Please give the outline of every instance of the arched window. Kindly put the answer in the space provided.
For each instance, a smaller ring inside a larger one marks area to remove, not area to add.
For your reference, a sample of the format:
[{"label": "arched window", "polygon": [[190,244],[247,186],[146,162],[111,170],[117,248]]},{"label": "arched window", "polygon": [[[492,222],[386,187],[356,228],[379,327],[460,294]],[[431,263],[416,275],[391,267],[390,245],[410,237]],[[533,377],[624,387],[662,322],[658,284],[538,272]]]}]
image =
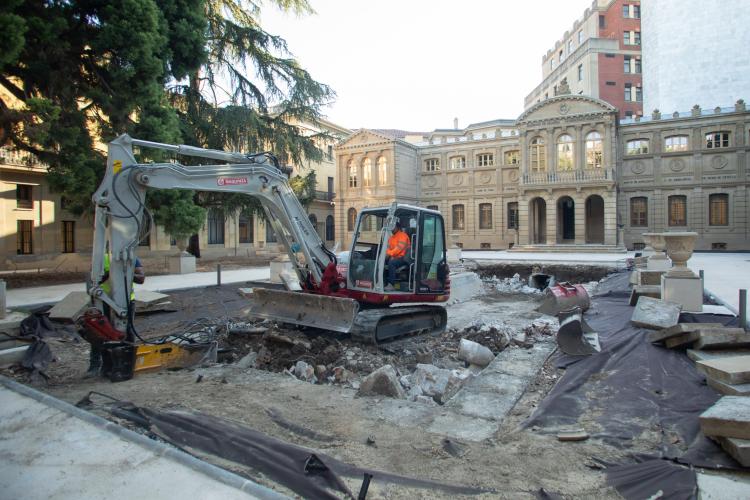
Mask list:
[{"label": "arched window", "polygon": [[372,187],[372,163],[370,158],[365,158],[362,163],[363,173],[363,187]]},{"label": "arched window", "polygon": [[480,203],[479,206],[479,229],[492,229],[492,203]]},{"label": "arched window", "polygon": [[354,161],[350,160],[347,167],[348,173],[349,187],[354,187],[355,189],[358,185],[357,174],[357,167]]},{"label": "arched window", "polygon": [[647,197],[634,197],[630,199],[630,227],[648,227],[648,201]]},{"label": "arched window", "polygon": [[308,217],[311,224],[316,231],[317,233],[317,218],[315,214],[309,214]]},{"label": "arched window", "polygon": [[382,156],[377,159],[378,179],[378,185],[386,185],[388,182],[388,167],[386,157]]},{"label": "arched window", "polygon": [[223,211],[220,209],[212,208],[208,210],[208,244],[224,244],[224,239],[225,235],[224,230],[224,224],[225,220]]},{"label": "arched window", "polygon": [[239,243],[253,243],[254,237],[254,219],[252,213],[243,213],[245,212],[239,214],[238,220],[239,238]]},{"label": "arched window", "polygon": [[334,218],[331,214],[326,217],[326,225],[325,229],[326,233],[325,232],[326,241],[333,241],[335,238],[335,233]]},{"label": "arched window", "polygon": [[504,164],[508,165],[512,165],[520,163],[519,162],[519,151],[517,150],[510,150],[512,151],[508,151],[504,152]]},{"label": "arched window", "polygon": [[350,232],[354,231],[356,221],[357,213],[355,209],[354,208],[350,208],[347,213],[347,230]]},{"label": "arched window", "polygon": [[668,197],[668,226],[687,226],[687,197],[683,195],[674,195]]},{"label": "arched window", "polygon": [[456,205],[452,205],[452,226],[453,230],[465,230],[464,205],[462,204],[458,204]]},{"label": "arched window", "polygon": [[545,141],[540,137],[535,137],[530,144],[529,151],[531,171],[534,172],[542,172],[546,171],[546,164]]},{"label": "arched window", "polygon": [[562,134],[557,141],[557,169],[560,171],[570,171],[574,169],[573,154],[573,140],[571,136],[567,134]]},{"label": "arched window", "polygon": [[718,193],[709,195],[709,225],[714,226],[728,226],[728,194],[722,193]]},{"label": "arched window", "polygon": [[590,169],[602,168],[603,160],[603,148],[601,135],[597,132],[590,132],[586,137],[585,147],[586,155],[586,167]]},{"label": "arched window", "polygon": [[673,152],[688,151],[688,135],[677,135],[675,136],[670,136],[665,138],[665,143],[664,152]]}]

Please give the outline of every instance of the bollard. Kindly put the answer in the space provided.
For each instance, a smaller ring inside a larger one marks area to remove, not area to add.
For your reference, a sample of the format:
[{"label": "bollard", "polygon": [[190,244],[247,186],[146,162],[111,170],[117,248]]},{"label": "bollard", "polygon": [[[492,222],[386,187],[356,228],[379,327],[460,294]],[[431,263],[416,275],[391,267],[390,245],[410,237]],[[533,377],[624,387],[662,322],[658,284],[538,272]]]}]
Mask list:
[{"label": "bollard", "polygon": [[0,319],[6,318],[6,283],[4,280],[0,280]]},{"label": "bollard", "polygon": [[217,264],[217,286],[221,286],[221,264]]},{"label": "bollard", "polygon": [[748,322],[747,313],[747,289],[739,289],[739,314],[740,326],[746,331],[748,331],[748,327],[747,320]]}]

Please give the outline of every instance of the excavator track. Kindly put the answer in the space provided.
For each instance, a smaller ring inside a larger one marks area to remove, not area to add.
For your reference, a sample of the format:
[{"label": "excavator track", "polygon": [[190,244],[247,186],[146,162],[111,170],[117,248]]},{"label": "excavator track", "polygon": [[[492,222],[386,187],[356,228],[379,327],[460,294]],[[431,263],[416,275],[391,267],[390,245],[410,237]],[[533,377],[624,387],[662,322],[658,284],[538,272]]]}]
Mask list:
[{"label": "excavator track", "polygon": [[361,342],[374,344],[400,337],[417,334],[431,334],[444,332],[447,324],[447,312],[443,306],[425,305],[402,307],[360,309],[359,304],[352,299],[260,288],[255,288],[250,307],[245,311],[248,315],[270,319],[286,323],[323,329],[343,333],[349,333],[353,339]]}]

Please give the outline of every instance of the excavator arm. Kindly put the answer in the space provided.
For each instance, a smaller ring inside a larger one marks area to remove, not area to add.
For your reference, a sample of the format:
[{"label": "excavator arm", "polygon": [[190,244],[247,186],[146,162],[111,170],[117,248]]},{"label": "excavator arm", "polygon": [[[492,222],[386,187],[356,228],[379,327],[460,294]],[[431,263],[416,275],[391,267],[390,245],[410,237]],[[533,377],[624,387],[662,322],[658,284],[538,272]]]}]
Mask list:
[{"label": "excavator arm", "polygon": [[[289,184],[287,175],[278,164],[277,158],[269,153],[246,154],[204,149],[183,145],[172,145],[134,139],[125,134],[109,143],[106,175],[93,197],[95,206],[95,225],[90,292],[99,310],[105,302],[110,307],[115,328],[124,332],[127,326],[129,301],[132,289],[135,254],[141,235],[146,214],[145,201],[147,189],[173,189],[241,193],[251,195],[259,201],[280,242],[285,248],[301,283],[316,286],[320,284],[327,268],[335,267],[336,257],[323,243]],[[205,165],[189,166],[178,163],[138,163],[133,152],[133,147],[163,150],[182,155],[217,160],[222,163]],[[105,273],[103,256],[110,253],[109,294],[101,285]]]}]

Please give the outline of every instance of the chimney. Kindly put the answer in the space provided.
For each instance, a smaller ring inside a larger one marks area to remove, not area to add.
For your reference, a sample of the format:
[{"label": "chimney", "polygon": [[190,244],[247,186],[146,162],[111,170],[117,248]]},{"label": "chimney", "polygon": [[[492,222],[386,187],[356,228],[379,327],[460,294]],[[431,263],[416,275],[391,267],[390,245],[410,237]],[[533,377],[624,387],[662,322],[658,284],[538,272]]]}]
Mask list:
[{"label": "chimney", "polygon": [[456,118],[458,117],[454,118],[454,130],[458,130],[458,118]]}]

